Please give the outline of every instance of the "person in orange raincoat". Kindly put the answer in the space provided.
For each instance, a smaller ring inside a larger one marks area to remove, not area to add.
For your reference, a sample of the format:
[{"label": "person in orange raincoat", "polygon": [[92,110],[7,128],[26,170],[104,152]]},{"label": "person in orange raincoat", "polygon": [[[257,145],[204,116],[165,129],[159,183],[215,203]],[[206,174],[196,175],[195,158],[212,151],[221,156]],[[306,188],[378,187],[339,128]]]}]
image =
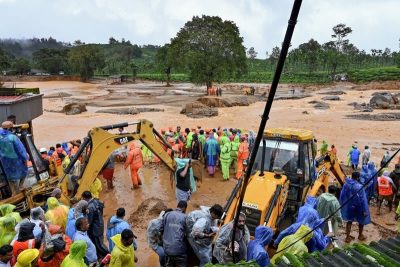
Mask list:
[{"label": "person in orange raincoat", "polygon": [[124,165],[125,170],[129,165],[130,167],[132,184],[134,185],[130,188],[133,190],[134,189],[140,188],[139,187],[142,183],[140,178],[138,174],[139,169],[143,166],[143,157],[141,149],[139,147],[140,145],[131,144],[129,147],[129,151],[128,156]]},{"label": "person in orange raincoat", "polygon": [[40,251],[40,256],[38,259],[38,267],[59,267],[66,256],[69,254],[70,248],[73,242],[68,236],[64,235],[60,226],[54,225],[49,225],[48,229],[51,236],[51,238],[44,243],[43,242]]},{"label": "person in orange raincoat", "polygon": [[244,165],[244,160],[248,160],[247,159],[249,155],[249,145],[245,136],[241,136],[241,144],[240,142],[238,153],[238,157],[236,177],[238,180],[243,175]]}]

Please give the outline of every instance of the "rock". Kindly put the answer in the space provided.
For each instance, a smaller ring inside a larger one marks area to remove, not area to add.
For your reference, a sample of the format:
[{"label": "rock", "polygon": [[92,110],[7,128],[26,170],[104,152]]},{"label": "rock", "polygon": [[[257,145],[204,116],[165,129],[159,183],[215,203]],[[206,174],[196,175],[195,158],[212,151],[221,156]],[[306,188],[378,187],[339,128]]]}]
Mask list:
[{"label": "rock", "polygon": [[70,97],[73,95],[65,92],[54,92],[56,93],[47,94],[42,97],[45,98],[61,98]]},{"label": "rock", "polygon": [[197,102],[199,102],[209,107],[223,107],[242,106],[248,106],[253,103],[257,102],[257,98],[253,96],[231,96],[223,97],[205,96],[207,97],[202,97],[197,99]]},{"label": "rock", "polygon": [[64,106],[62,111],[67,115],[74,115],[82,113],[87,111],[85,103],[71,103]]},{"label": "rock", "polygon": [[326,96],[322,98],[322,100],[335,101],[339,101],[340,99],[340,97],[338,96],[333,95],[331,96]]},{"label": "rock", "polygon": [[307,111],[303,111],[302,114],[309,114],[309,112]]},{"label": "rock", "polygon": [[142,112],[163,112],[164,110],[165,109],[153,108],[142,108],[131,107],[127,108],[123,108],[107,109],[102,109],[95,112],[97,113],[101,113],[120,114],[118,115],[124,114],[133,115],[138,114]]},{"label": "rock", "polygon": [[331,91],[320,92],[317,94],[324,95],[341,95],[346,94],[346,92],[339,90],[335,90]]},{"label": "rock", "polygon": [[380,109],[396,109],[396,106],[399,102],[399,96],[400,94],[393,94],[386,92],[376,92],[372,94],[372,98],[370,100],[370,105],[375,108]]},{"label": "rock", "polygon": [[346,117],[353,119],[361,120],[380,121],[395,121],[400,120],[400,113],[389,113],[371,114],[367,114],[363,113],[365,114],[356,114],[346,115]]},{"label": "rock", "polygon": [[207,117],[218,116],[218,109],[214,107],[209,107],[199,102],[195,102],[187,104],[183,107],[183,108],[180,113],[192,118],[198,118]]},{"label": "rock", "polygon": [[322,110],[329,109],[330,106],[328,106],[330,105],[324,102],[318,101],[313,100],[315,101],[311,101],[308,103],[315,104],[312,106],[316,109],[320,109]]}]

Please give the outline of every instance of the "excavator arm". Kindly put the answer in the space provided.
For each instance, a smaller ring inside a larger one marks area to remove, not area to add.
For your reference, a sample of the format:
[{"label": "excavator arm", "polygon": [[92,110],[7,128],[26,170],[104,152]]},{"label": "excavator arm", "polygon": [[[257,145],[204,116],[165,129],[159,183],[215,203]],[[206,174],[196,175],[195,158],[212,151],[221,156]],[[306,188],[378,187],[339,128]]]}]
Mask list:
[{"label": "excavator arm", "polygon": [[[102,169],[109,156],[113,151],[134,141],[140,141],[145,145],[173,172],[176,170],[176,164],[173,155],[168,155],[165,148],[171,148],[170,146],[157,131],[153,128],[153,124],[149,121],[144,119],[135,122],[110,125],[91,129],[81,145],[76,155],[64,171],[64,176],[59,183],[61,183],[64,178],[72,169],[79,157],[84,159],[83,170],[78,181],[79,186],[75,196],[79,197],[83,192],[89,189]],[[123,128],[134,125],[137,128],[132,132],[120,134],[114,134],[107,131],[109,130],[119,128]],[[66,191],[63,188],[64,196]]]}]

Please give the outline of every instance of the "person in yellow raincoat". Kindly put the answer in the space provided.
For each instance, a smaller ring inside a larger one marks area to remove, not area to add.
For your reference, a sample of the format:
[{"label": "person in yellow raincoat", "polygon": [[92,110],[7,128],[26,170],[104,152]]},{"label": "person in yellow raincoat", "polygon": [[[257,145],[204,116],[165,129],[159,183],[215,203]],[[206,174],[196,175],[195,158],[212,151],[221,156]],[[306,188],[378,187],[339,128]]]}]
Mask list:
[{"label": "person in yellow raincoat", "polygon": [[13,211],[16,207],[15,205],[9,204],[2,204],[4,205],[0,205],[0,220],[5,217],[11,216],[11,217],[15,218],[17,224],[18,223],[22,220],[22,219],[19,213],[17,212],[13,212]]},{"label": "person in yellow raincoat", "polygon": [[67,256],[63,261],[61,265],[61,267],[85,267],[87,266],[84,261],[85,253],[86,253],[87,245],[85,241],[83,240],[78,240],[73,242],[70,248],[69,254]]},{"label": "person in yellow raincoat", "polygon": [[397,223],[397,232],[400,233],[400,202],[398,206],[399,207],[397,207],[395,219],[395,220],[399,221]]},{"label": "person in yellow raincoat", "polygon": [[111,239],[115,245],[111,254],[111,259],[109,267],[134,267],[136,259],[134,253],[134,249],[132,245],[134,237],[133,232],[129,229],[124,229],[121,234],[114,235]]},{"label": "person in yellow raincoat", "polygon": [[93,198],[95,198],[99,199],[99,195],[103,188],[102,187],[102,182],[96,177],[95,181],[94,182],[90,187],[89,190],[92,194]]},{"label": "person in yellow raincoat", "polygon": [[17,262],[14,266],[15,267],[27,267],[36,266],[36,262],[38,258],[39,254],[39,250],[37,249],[27,249],[23,251],[18,255]]},{"label": "person in yellow raincoat", "polygon": [[[304,235],[310,231],[311,231],[311,228],[305,225],[301,225],[301,226],[295,233],[284,238],[282,240],[279,244],[277,249],[278,253],[274,255],[275,256],[271,259],[271,263],[275,264],[276,260],[282,256],[286,253],[292,253],[290,254],[300,255],[304,253],[304,252],[308,252],[308,247],[304,244],[306,243],[312,238],[313,234],[314,233],[311,233],[304,237]],[[286,249],[285,248],[297,241],[298,242]],[[301,238],[303,238],[299,241],[298,240]]]},{"label": "person in yellow raincoat", "polygon": [[10,216],[11,217],[6,217],[2,220],[0,222],[0,247],[10,244],[16,234],[15,228],[16,224],[15,218]]},{"label": "person in yellow raincoat", "polygon": [[53,224],[57,225],[63,228],[64,230],[66,227],[67,216],[68,214],[69,208],[63,205],[61,205],[55,197],[51,197],[47,199],[48,210],[45,214],[45,218]]}]

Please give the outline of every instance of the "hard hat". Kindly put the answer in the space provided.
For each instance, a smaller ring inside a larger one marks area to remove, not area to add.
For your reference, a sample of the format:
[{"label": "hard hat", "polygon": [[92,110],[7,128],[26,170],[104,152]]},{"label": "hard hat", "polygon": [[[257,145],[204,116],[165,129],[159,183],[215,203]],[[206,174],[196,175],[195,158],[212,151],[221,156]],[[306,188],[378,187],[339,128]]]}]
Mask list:
[{"label": "hard hat", "polygon": [[37,258],[39,254],[39,250],[37,249],[27,249],[23,251],[18,255],[17,261],[20,265],[25,266],[30,266],[30,262],[31,263]]},{"label": "hard hat", "polygon": [[40,153],[44,153],[48,151],[47,150],[45,147],[41,147],[43,148],[40,148]]}]

